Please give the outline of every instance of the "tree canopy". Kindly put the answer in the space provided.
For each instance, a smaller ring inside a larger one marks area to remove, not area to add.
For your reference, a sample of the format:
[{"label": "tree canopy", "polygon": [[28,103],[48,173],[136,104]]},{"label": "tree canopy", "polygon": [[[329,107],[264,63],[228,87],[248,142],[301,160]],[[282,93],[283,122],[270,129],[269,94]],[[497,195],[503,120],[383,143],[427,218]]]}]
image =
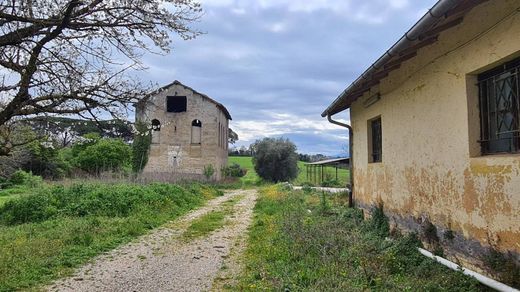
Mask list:
[{"label": "tree canopy", "polygon": [[261,178],[273,182],[290,181],[294,179],[298,176],[298,168],[297,164],[298,160],[298,156],[296,152],[296,146],[290,140],[282,138],[265,138],[262,140],[256,141],[251,148],[254,149],[253,156],[253,162],[255,170]]},{"label": "tree canopy", "polygon": [[202,12],[200,4],[192,0],[80,0],[0,0],[0,127],[17,119],[45,114],[74,115],[96,120],[101,112],[109,113],[114,117],[126,116],[127,107],[148,91],[149,87],[130,75],[132,69],[144,69],[141,58],[146,52],[169,53],[173,33],[185,40],[192,39],[200,33],[189,26],[200,17]]}]

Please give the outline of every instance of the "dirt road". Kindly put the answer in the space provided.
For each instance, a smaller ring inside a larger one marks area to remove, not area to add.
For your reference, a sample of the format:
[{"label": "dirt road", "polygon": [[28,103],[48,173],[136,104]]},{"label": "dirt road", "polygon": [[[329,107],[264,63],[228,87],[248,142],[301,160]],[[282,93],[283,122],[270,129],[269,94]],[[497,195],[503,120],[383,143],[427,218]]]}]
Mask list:
[{"label": "dirt road", "polygon": [[[196,291],[218,290],[240,272],[239,256],[245,247],[245,234],[252,218],[252,211],[256,198],[256,190],[239,190],[230,192],[209,202],[205,207],[195,210],[176,221],[159,228],[129,244],[123,246],[107,254],[98,257],[88,264],[78,270],[73,276],[58,281],[46,288],[50,291]],[[220,210],[230,202],[234,202],[232,208],[227,208],[226,222],[224,226],[203,237],[188,240],[183,234],[193,221],[210,212]]]}]

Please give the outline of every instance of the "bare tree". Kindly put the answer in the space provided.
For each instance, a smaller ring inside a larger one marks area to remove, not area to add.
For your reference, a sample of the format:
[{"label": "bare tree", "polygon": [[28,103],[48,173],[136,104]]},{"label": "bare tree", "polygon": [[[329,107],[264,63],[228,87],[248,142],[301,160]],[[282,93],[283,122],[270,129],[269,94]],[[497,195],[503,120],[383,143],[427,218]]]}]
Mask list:
[{"label": "bare tree", "polygon": [[149,89],[130,75],[132,69],[144,69],[140,61],[144,53],[149,52],[165,54],[169,52],[172,39],[170,33],[176,34],[186,41],[195,37],[200,33],[189,26],[201,16],[202,11],[199,3],[191,0],[0,0],[0,127],[20,118],[45,114],[72,114],[95,120],[101,112],[106,112],[117,118],[125,115],[127,108]]}]

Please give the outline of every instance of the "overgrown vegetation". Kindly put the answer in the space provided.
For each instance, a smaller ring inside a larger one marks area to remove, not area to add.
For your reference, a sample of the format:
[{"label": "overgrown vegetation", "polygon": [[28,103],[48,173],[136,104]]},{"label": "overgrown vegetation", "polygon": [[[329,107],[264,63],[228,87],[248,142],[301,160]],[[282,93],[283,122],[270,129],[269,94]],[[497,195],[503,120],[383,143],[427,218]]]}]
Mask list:
[{"label": "overgrown vegetation", "polygon": [[483,256],[483,260],[487,268],[489,273],[493,274],[498,279],[502,282],[515,288],[520,289],[520,267],[515,260],[514,256],[509,253],[503,253],[499,251],[495,248],[491,247],[488,252],[488,253]]},{"label": "overgrown vegetation", "polygon": [[246,254],[246,270],[236,290],[317,291],[362,291],[367,290],[392,291],[469,291],[482,289],[478,282],[458,272],[454,272],[443,266],[421,255],[416,248],[421,245],[415,234],[390,236],[387,219],[380,208],[375,209],[372,219],[364,221],[361,210],[346,208],[348,198],[344,195],[336,195],[283,191],[276,186],[262,188],[255,210],[255,219],[249,235],[249,244]]},{"label": "overgrown vegetation", "polygon": [[182,187],[177,185],[163,184],[138,185],[118,184],[111,185],[101,184],[77,184],[70,186],[54,186],[41,188],[34,194],[7,201],[0,209],[0,291],[8,291],[31,288],[70,273],[76,267],[102,252],[109,250],[136,237],[165,222],[173,219],[200,205],[206,200],[223,193],[207,186],[195,184]]},{"label": "overgrown vegetation", "polygon": [[130,167],[131,151],[131,147],[119,139],[102,139],[98,136],[94,136],[84,143],[79,143],[73,146],[72,151],[74,155],[74,162],[76,166],[90,174],[98,174],[105,171],[119,172]]},{"label": "overgrown vegetation", "polygon": [[146,125],[142,123],[136,123],[136,129],[138,134],[136,134],[132,145],[132,170],[137,173],[141,171],[144,168],[148,161],[149,152],[151,143],[152,136],[147,129]]},{"label": "overgrown vegetation", "polygon": [[239,178],[244,177],[247,173],[247,169],[243,168],[237,163],[232,163],[223,169],[223,173],[225,177],[232,177]]}]

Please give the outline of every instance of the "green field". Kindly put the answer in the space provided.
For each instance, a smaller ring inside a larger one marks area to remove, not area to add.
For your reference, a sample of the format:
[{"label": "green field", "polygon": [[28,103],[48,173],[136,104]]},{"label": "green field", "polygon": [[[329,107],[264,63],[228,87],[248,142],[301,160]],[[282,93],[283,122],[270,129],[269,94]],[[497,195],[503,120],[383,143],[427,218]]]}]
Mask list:
[{"label": "green field", "polygon": [[[257,184],[260,179],[256,173],[252,161],[252,157],[242,157],[230,156],[228,164],[237,163],[242,167],[248,170],[248,172],[246,176],[241,179],[244,184]],[[298,167],[300,170],[298,177],[292,182],[297,185],[301,185],[306,182],[309,182],[307,178],[305,163],[301,161],[298,162]],[[349,177],[347,169],[338,169],[338,180],[340,184],[344,186],[348,183]],[[335,167],[325,167],[324,177],[335,178]]]}]

